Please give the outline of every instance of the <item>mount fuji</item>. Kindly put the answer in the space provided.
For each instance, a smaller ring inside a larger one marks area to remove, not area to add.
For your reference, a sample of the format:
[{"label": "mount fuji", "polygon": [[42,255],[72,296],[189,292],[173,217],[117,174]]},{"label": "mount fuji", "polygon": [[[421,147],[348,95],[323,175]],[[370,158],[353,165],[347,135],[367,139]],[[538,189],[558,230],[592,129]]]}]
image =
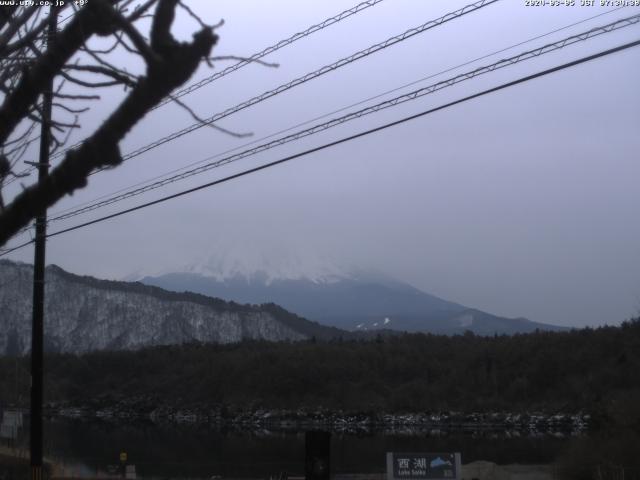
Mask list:
[{"label": "mount fuji", "polygon": [[505,318],[440,298],[384,275],[355,268],[343,268],[325,259],[292,254],[262,256],[254,252],[248,255],[223,257],[213,256],[183,269],[140,278],[139,282],[178,292],[188,291],[239,303],[260,304],[273,302],[298,315],[321,324],[351,331],[389,330],[443,334],[457,334],[469,331],[481,335],[524,333],[538,330],[564,330],[564,328],[535,322],[522,318]]}]

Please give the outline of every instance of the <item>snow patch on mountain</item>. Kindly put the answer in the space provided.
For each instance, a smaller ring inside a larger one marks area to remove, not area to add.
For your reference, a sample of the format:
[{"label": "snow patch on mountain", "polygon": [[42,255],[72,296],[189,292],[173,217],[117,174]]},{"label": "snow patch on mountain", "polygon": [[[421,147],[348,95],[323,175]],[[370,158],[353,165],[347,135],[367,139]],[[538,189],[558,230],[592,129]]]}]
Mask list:
[{"label": "snow patch on mountain", "polygon": [[[217,245],[207,254],[201,256],[188,265],[168,269],[158,272],[147,272],[147,276],[161,276],[168,273],[187,273],[215,279],[219,282],[242,279],[249,283],[256,283],[270,285],[275,281],[288,280],[306,280],[316,284],[329,284],[352,278],[356,269],[352,267],[347,267],[329,256],[307,250],[301,246],[273,245],[265,245],[258,249],[253,246],[249,247],[245,241],[239,241],[234,244]],[[137,275],[139,280],[145,275]]]},{"label": "snow patch on mountain", "polygon": [[467,313],[457,318],[460,325],[460,327],[469,327],[473,325],[474,319],[473,315],[469,313]]}]

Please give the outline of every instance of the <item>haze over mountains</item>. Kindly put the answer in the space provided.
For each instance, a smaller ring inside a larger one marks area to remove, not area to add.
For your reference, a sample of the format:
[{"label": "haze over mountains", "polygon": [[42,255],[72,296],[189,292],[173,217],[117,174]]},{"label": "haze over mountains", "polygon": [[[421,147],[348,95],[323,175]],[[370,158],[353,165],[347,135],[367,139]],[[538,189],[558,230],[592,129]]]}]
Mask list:
[{"label": "haze over mountains", "polygon": [[[342,269],[326,260],[279,262],[252,263],[250,258],[242,257],[241,263],[227,259],[199,263],[180,272],[171,272],[142,278],[142,283],[100,280],[71,274],[56,266],[47,267],[45,305],[45,348],[51,351],[79,353],[94,350],[136,349],[147,346],[202,342],[226,343],[257,339],[273,341],[342,338],[369,338],[378,331],[401,331],[458,334],[468,331],[483,335],[523,333],[537,330],[559,330],[564,328],[532,322],[522,318],[508,319],[442,299],[380,274],[354,269]],[[32,277],[33,267],[27,264],[0,260],[0,353],[25,354],[30,348]]]},{"label": "haze over mountains", "polygon": [[523,318],[505,318],[442,299],[379,273],[368,272],[357,268],[342,268],[325,259],[294,255],[277,258],[256,255],[252,258],[227,256],[214,256],[184,269],[140,278],[142,283],[180,292],[189,291],[242,303],[258,304],[273,302],[294,313],[321,324],[351,331],[366,331],[388,329],[400,331],[454,334],[469,330],[482,335],[523,333],[537,330],[562,330],[563,328],[530,321]]}]

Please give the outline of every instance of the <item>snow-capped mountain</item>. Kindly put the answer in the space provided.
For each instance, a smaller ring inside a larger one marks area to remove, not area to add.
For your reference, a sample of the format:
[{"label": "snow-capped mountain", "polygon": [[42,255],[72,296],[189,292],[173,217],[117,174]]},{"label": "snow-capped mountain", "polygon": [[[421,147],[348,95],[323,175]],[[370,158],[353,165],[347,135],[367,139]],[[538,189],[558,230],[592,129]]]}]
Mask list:
[{"label": "snow-capped mountain", "polygon": [[382,274],[367,272],[353,268],[342,268],[322,259],[296,256],[263,258],[256,255],[255,258],[245,257],[238,261],[235,257],[212,257],[198,264],[176,271],[141,278],[140,282],[170,290],[195,292],[241,303],[257,304],[272,302],[308,319],[322,324],[352,331],[389,330],[454,334],[469,330],[479,334],[530,332],[537,329],[556,330],[561,328],[530,321],[522,318],[504,318],[448,301],[419,290],[408,284],[389,278]]},{"label": "snow-capped mountain", "polygon": [[351,273],[346,269],[340,267],[328,259],[317,255],[305,255],[299,252],[276,250],[272,249],[267,255],[264,251],[250,250],[244,251],[241,255],[225,256],[211,255],[182,269],[182,273],[191,274],[214,279],[221,283],[240,278],[249,283],[256,282],[269,285],[273,282],[284,281],[307,281],[318,284],[334,283],[350,277]]},{"label": "snow-capped mountain", "polygon": [[[200,342],[231,343],[246,339],[283,340],[301,340],[313,337],[324,338],[336,336],[340,333],[296,316],[275,305],[241,305],[192,293],[176,293],[137,283],[101,280],[71,274],[56,266],[48,266],[46,272],[45,297],[45,348],[51,351],[78,353],[93,350],[135,349],[146,346]],[[31,265],[3,260],[0,265],[0,354],[25,354],[30,349],[33,269]]]}]

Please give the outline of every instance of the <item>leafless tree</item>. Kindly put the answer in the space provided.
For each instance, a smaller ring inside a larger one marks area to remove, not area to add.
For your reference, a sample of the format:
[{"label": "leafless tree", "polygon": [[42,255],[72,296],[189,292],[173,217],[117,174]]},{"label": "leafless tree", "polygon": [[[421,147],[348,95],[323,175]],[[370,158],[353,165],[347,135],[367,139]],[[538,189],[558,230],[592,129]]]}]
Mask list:
[{"label": "leafless tree", "polygon": [[[157,104],[189,79],[203,61],[209,61],[212,49],[217,41],[216,26],[207,25],[181,0],[87,0],[80,2],[67,1],[62,8],[0,6],[0,184],[0,194],[4,182],[14,181],[20,175],[18,163],[31,143],[36,140],[42,123],[50,127],[50,152],[60,151],[92,102],[99,98],[97,89],[115,87],[125,88],[128,94],[96,130],[75,147],[68,149],[46,179],[24,188],[7,206],[0,200],[0,246],[29,224],[44,207],[50,207],[63,197],[87,185],[87,177],[95,170],[114,167],[123,162],[118,143]],[[191,41],[182,42],[175,39],[170,31],[178,9],[183,9],[200,24]],[[128,71],[117,59],[122,58],[117,52],[138,56],[144,67],[141,73],[135,74]],[[51,81],[55,82],[52,94],[53,116],[48,118],[44,115],[42,97]],[[54,38],[47,39],[50,15],[67,16],[68,21],[61,25]],[[148,26],[148,37],[142,32]]]}]

